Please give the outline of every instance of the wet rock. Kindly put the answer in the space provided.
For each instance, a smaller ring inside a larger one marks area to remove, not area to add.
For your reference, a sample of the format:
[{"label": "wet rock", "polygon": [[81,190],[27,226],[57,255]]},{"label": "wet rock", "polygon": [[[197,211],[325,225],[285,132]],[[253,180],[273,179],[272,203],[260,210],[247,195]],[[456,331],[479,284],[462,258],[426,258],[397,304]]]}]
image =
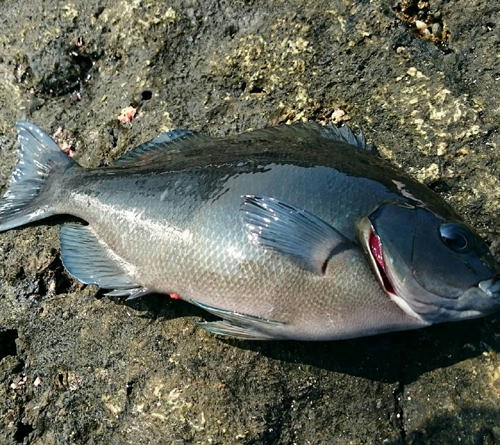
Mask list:
[{"label": "wet rock", "polygon": [[[462,1],[337,2],[323,1],[272,3],[261,1],[219,2],[190,0],[165,3],[157,0],[77,2],[36,0],[3,2],[0,18],[0,184],[5,184],[15,160],[13,123],[25,117],[70,141],[77,160],[87,166],[103,165],[133,147],[165,130],[181,126],[220,135],[296,120],[345,121],[362,128],[383,154],[443,195],[499,252],[498,235],[499,191],[498,68],[493,2]],[[221,340],[196,329],[194,322],[207,314],[184,303],[153,295],[127,304],[104,297],[95,288],[76,283],[61,269],[56,218],[44,224],[0,234],[0,442],[5,444],[114,443],[300,443],[323,444],[368,443],[495,443],[498,439],[498,317],[366,339],[327,343],[276,342],[260,343]],[[132,121],[119,123],[120,112],[130,106],[136,111]]]}]

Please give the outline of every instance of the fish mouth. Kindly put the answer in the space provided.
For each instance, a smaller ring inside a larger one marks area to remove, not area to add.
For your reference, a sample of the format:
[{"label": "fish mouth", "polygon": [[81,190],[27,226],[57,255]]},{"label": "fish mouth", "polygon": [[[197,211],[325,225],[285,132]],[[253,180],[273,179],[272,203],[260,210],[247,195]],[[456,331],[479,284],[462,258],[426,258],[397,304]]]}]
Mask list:
[{"label": "fish mouth", "polygon": [[360,225],[359,229],[362,238],[363,246],[370,260],[371,264],[380,284],[386,293],[392,298],[398,297],[395,287],[390,279],[382,242],[368,218],[366,218]]},{"label": "fish mouth", "polygon": [[500,275],[496,277],[486,280],[479,282],[478,286],[480,290],[484,292],[487,296],[491,298],[500,299]]}]

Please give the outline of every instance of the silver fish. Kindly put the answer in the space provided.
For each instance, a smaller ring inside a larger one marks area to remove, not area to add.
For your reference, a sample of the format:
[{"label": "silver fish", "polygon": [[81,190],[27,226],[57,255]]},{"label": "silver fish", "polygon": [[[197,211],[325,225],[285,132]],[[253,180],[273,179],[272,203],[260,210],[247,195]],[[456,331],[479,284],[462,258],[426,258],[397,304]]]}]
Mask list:
[{"label": "silver fish", "polygon": [[68,214],[82,219],[87,225],[63,224],[60,231],[62,262],[69,273],[78,280],[110,290],[109,295],[133,298],[155,292],[178,296],[220,317],[221,321],[201,322],[200,326],[213,333],[247,339],[293,339],[318,340],[349,338],[423,327],[436,323],[484,316],[500,308],[499,268],[485,244],[438,195],[379,158],[375,149],[345,126],[340,128],[310,124],[271,128],[223,138],[212,138],[186,130],[172,130],[140,146],[107,167],[86,170],[66,155],[47,134],[30,122],[18,122],[20,157],[0,206],[0,232],[56,214]]}]

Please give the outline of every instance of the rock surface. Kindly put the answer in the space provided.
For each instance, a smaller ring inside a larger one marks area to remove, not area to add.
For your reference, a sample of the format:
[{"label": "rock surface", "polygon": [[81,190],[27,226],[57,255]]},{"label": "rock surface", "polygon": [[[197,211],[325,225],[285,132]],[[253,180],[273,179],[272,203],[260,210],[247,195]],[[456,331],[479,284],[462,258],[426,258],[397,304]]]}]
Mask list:
[{"label": "rock surface", "polygon": [[[16,160],[14,121],[29,118],[51,133],[86,166],[103,165],[134,146],[166,130],[181,127],[222,135],[294,120],[345,121],[360,129],[393,161],[448,199],[499,253],[499,113],[498,10],[493,1],[459,0],[292,1],[96,0],[91,2],[34,0],[0,2],[0,183],[4,185]],[[358,340],[326,343],[223,341],[196,328],[194,322],[205,315],[194,307],[159,295],[128,303],[103,297],[95,288],[78,284],[63,272],[58,252],[57,220],[0,234],[0,444],[210,444],[440,444],[444,443],[491,444],[500,442],[500,370],[498,356],[500,327],[498,317]],[[128,115],[117,118],[129,106]]]}]

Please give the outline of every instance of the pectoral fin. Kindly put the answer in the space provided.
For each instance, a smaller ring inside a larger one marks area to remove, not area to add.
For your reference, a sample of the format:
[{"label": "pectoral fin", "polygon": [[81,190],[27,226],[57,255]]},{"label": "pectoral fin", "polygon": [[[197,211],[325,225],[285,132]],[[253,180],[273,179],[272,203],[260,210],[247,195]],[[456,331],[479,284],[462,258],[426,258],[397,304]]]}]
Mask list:
[{"label": "pectoral fin", "polygon": [[281,253],[300,266],[318,275],[323,275],[328,261],[335,253],[352,247],[352,242],[330,225],[311,213],[270,197],[250,195],[245,195],[242,201],[241,210],[246,228],[251,239],[264,247]]}]

